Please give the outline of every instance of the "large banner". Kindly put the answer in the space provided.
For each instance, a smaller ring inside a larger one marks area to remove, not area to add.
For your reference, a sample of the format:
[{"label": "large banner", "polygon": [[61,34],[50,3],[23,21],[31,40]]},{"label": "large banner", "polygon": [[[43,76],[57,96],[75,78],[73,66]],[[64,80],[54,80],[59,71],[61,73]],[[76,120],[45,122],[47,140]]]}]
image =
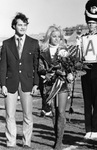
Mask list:
[{"label": "large banner", "polygon": [[82,48],[83,46],[82,50],[83,56],[85,59],[85,61],[87,61],[91,63],[91,62],[94,63],[92,62],[97,62],[97,35],[86,35],[88,36],[83,36],[82,39]]}]

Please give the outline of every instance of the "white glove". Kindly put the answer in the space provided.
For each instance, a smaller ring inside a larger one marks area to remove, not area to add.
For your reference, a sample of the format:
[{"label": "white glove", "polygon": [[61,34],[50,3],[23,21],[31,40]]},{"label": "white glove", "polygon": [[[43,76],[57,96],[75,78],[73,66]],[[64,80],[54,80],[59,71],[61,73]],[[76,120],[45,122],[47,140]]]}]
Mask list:
[{"label": "white glove", "polygon": [[70,72],[67,76],[67,78],[69,82],[73,82],[74,78],[73,74],[71,73]]}]

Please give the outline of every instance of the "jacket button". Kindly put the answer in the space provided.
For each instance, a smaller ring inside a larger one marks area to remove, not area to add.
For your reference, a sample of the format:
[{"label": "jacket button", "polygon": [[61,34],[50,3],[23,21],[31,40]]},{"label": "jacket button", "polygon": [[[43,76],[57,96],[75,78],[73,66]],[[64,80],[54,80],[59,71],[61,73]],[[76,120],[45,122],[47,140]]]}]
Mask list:
[{"label": "jacket button", "polygon": [[19,65],[23,64],[21,63],[20,61]]},{"label": "jacket button", "polygon": [[20,73],[23,71],[19,70],[19,74]]}]

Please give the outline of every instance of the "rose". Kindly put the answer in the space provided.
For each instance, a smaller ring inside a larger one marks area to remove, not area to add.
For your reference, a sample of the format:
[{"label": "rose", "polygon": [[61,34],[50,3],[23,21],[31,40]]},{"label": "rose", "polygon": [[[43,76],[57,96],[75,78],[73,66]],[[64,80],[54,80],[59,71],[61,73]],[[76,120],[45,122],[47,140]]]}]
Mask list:
[{"label": "rose", "polygon": [[69,54],[65,49],[61,49],[60,51],[59,49],[58,56],[61,57],[68,57],[69,55]]}]

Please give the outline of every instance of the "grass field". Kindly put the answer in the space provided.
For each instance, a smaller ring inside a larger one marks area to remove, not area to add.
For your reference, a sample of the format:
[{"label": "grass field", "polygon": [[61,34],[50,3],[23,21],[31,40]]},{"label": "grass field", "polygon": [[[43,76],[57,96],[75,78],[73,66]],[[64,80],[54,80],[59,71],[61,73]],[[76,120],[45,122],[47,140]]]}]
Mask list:
[{"label": "grass field", "polygon": [[[84,107],[82,94],[80,80],[77,80],[75,85],[74,96],[73,108],[74,112],[71,116],[69,113],[70,101],[69,99],[68,102],[66,111],[66,115],[67,121],[64,133],[63,142],[63,150],[81,150],[79,149],[86,150],[90,150],[97,149],[97,142],[92,142],[85,145],[82,145],[80,146],[76,144],[76,141],[78,141],[82,140],[85,133],[84,118]],[[33,119],[34,123],[33,128],[32,142],[31,140],[32,146],[32,150],[52,150],[52,147],[54,143],[54,133],[53,129],[52,118],[50,117],[42,117],[40,116],[41,108],[41,97],[35,97],[33,101]],[[4,103],[4,99],[1,94],[0,101],[0,150],[7,150],[6,144],[5,131],[5,112]],[[15,150],[22,150],[22,111],[20,102],[17,102],[16,120],[17,126],[17,147],[13,149]]]}]

